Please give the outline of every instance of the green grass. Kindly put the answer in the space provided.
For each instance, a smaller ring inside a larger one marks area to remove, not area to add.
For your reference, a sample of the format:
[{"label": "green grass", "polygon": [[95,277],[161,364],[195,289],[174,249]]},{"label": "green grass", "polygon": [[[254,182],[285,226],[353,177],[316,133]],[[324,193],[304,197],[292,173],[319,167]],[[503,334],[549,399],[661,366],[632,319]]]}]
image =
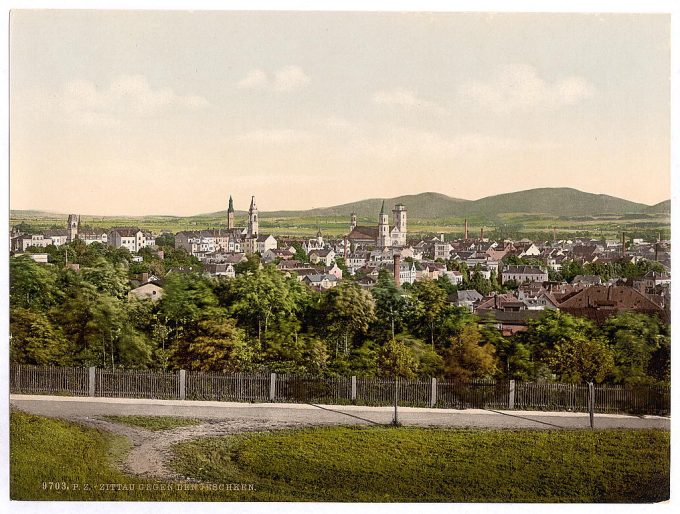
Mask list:
[{"label": "green grass", "polygon": [[[10,494],[12,499],[59,500],[267,501],[307,501],[552,502],[651,502],[669,498],[669,432],[657,430],[533,431],[391,428],[324,428],[262,433],[198,440],[176,446],[173,466],[181,473],[211,484],[253,483],[255,491],[177,491],[178,483],[167,483],[130,477],[116,470],[112,463],[128,449],[122,438],[71,423],[15,412],[10,417]],[[100,484],[125,484],[129,490],[100,490]],[[49,489],[49,482],[65,484],[68,490]],[[138,490],[163,486],[172,487],[173,491]],[[83,491],[84,484],[90,484],[90,491]]]},{"label": "green grass", "polygon": [[130,415],[128,416],[103,416],[103,418],[113,422],[146,429],[153,431],[167,430],[182,427],[199,425],[201,421],[197,419],[166,416],[142,416]]},{"label": "green grass", "polygon": [[179,445],[176,468],[186,475],[209,481],[221,479],[256,482],[259,488],[295,495],[298,499],[324,501],[533,502],[643,502],[667,499],[669,494],[669,433],[660,431],[533,431],[390,428],[348,428],[338,427],[245,435],[196,441]]}]

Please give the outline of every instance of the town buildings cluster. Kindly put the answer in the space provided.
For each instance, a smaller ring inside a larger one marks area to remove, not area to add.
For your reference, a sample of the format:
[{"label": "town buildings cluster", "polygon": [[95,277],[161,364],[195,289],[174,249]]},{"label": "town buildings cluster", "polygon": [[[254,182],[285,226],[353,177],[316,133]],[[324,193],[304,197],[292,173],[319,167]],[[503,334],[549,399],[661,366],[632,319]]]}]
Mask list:
[{"label": "town buildings cluster", "polygon": [[[459,288],[447,298],[451,304],[469,309],[507,334],[526,329],[529,320],[536,319],[544,309],[558,309],[600,321],[619,311],[635,310],[670,320],[670,246],[668,241],[610,240],[583,238],[537,242],[529,240],[490,240],[481,229],[478,237],[470,237],[466,220],[462,239],[447,240],[443,234],[428,238],[411,238],[407,231],[407,207],[399,203],[393,207],[391,226],[383,203],[375,226],[358,226],[356,213],[351,213],[347,234],[339,238],[326,238],[319,229],[313,238],[278,237],[260,232],[258,209],[253,195],[249,207],[246,226],[236,227],[233,201],[230,196],[225,227],[207,230],[181,231],[175,235],[175,246],[202,261],[204,272],[214,276],[235,277],[238,264],[246,261],[249,254],[259,254],[263,264],[273,263],[285,276],[291,276],[320,291],[334,288],[347,272],[364,288],[374,288],[381,270],[387,269],[397,285],[412,284],[418,281],[445,279]],[[30,257],[40,262],[47,262],[47,255],[35,252],[35,247],[59,246],[79,239],[87,244],[97,242],[118,248],[124,247],[134,254],[147,247],[155,248],[155,235],[133,227],[118,227],[107,230],[80,230],[80,216],[71,214],[65,230],[49,230],[39,234],[13,234],[10,247],[15,254],[24,252],[33,247]],[[651,271],[637,280],[622,280],[617,277],[605,282],[598,275],[577,275],[570,282],[549,280],[551,272],[560,273],[564,261],[585,264],[637,263],[645,260],[660,263],[662,271]],[[461,289],[464,281],[463,262],[470,273],[509,287],[512,292],[484,295],[473,289]],[[163,284],[155,277],[147,275],[137,281],[131,294],[142,297],[161,298]],[[532,264],[507,264],[512,256],[516,261],[531,260]]]}]

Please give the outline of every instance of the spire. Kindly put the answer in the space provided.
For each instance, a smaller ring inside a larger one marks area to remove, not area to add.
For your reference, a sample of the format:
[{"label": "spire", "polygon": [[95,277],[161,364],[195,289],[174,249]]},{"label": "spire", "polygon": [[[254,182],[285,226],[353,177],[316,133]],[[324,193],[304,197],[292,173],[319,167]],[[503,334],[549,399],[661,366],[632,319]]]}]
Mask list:
[{"label": "spire", "polygon": [[385,203],[383,199],[380,213],[380,215],[383,215],[385,212]]},{"label": "spire", "polygon": [[255,198],[253,195],[251,198],[250,211],[257,210],[257,208],[255,202]]},{"label": "spire", "polygon": [[228,212],[234,212],[233,201],[232,197],[230,194],[229,201]]}]

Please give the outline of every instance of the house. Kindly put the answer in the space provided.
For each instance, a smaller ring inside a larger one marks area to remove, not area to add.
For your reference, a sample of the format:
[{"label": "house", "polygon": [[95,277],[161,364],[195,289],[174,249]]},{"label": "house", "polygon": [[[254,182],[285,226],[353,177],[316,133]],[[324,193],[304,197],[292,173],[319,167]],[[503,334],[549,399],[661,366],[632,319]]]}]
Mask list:
[{"label": "house", "polygon": [[113,228],[108,234],[108,244],[116,248],[126,247],[131,252],[137,252],[141,249],[148,246],[152,246],[155,242],[148,244],[147,239],[147,235],[138,228],[130,227]]},{"label": "house", "polygon": [[100,230],[93,230],[89,231],[80,231],[77,237],[87,245],[97,242],[98,243],[106,245],[108,242],[108,235],[106,231]]},{"label": "house", "polygon": [[437,259],[448,260],[450,256],[452,249],[451,245],[447,242],[439,241],[434,244],[434,259],[437,260]]},{"label": "house", "polygon": [[334,261],[336,253],[331,249],[323,249],[319,250],[312,250],[309,254],[309,259],[311,263],[316,264],[322,263],[326,266],[330,266]]},{"label": "house", "polygon": [[415,263],[411,262],[412,263],[404,262],[399,262],[400,266],[399,275],[400,284],[404,284],[406,283],[413,284],[416,280],[417,273]]},{"label": "house", "polygon": [[282,249],[277,249],[268,249],[262,253],[262,262],[267,263],[275,262],[278,260],[292,260],[295,254],[295,249],[291,253],[290,248]]},{"label": "house", "polygon": [[37,263],[48,263],[48,254],[46,253],[27,253],[25,254],[15,254],[15,257],[19,257],[23,255],[24,255],[32,260]]},{"label": "house", "polygon": [[329,266],[324,269],[325,273],[328,274],[334,275],[338,280],[341,280],[343,275],[342,269],[338,266],[336,262],[334,262]]},{"label": "house", "polygon": [[131,290],[128,294],[128,298],[136,298],[142,300],[149,299],[155,302],[161,299],[164,293],[163,289],[159,282],[148,282],[136,288]]},{"label": "house", "polygon": [[69,230],[63,229],[56,229],[52,230],[48,230],[44,232],[44,237],[50,239],[52,245],[56,246],[60,246],[69,242],[70,233]]},{"label": "house", "polygon": [[327,290],[337,286],[338,280],[336,276],[328,274],[310,274],[303,276],[302,282],[310,286],[319,290]]},{"label": "house", "polygon": [[458,285],[462,284],[463,280],[463,275],[460,271],[454,270],[450,271],[445,271],[444,274],[453,285]]},{"label": "house", "polygon": [[473,313],[475,306],[484,298],[480,293],[473,289],[471,290],[458,290],[448,296],[448,302],[452,305],[459,307],[464,307]]},{"label": "house", "polygon": [[671,281],[670,275],[666,273],[661,273],[654,271],[648,271],[642,278],[643,285],[646,290],[652,290],[658,285],[670,285]]},{"label": "house", "polygon": [[663,309],[640,292],[630,286],[613,286],[599,285],[585,288],[564,298],[560,304],[560,310],[576,316],[586,317],[600,324],[608,318],[621,312],[632,311],[658,317],[664,322],[668,321],[666,313]]},{"label": "house", "polygon": [[236,275],[234,265],[231,263],[208,263],[204,265],[204,271],[213,276],[223,276],[229,278],[234,278]]},{"label": "house", "polygon": [[511,265],[504,267],[501,273],[501,283],[504,284],[510,281],[514,281],[518,284],[525,282],[543,282],[548,280],[548,273],[535,266],[521,265]]},{"label": "house", "polygon": [[43,234],[31,234],[16,237],[11,240],[11,249],[16,252],[25,252],[28,247],[39,247],[44,248],[52,244],[52,240],[50,238],[46,238]]},{"label": "house", "polygon": [[276,239],[271,235],[262,235],[257,235],[256,242],[256,250],[260,255],[264,254],[268,250],[273,250],[277,249],[278,244]]},{"label": "house", "polygon": [[571,284],[576,287],[587,287],[595,285],[601,285],[602,283],[601,277],[597,275],[576,275],[572,281]]},{"label": "house", "polygon": [[361,251],[363,252],[354,252],[350,253],[346,260],[347,267],[352,274],[356,273],[357,270],[365,265],[368,261],[370,256],[369,252]]}]

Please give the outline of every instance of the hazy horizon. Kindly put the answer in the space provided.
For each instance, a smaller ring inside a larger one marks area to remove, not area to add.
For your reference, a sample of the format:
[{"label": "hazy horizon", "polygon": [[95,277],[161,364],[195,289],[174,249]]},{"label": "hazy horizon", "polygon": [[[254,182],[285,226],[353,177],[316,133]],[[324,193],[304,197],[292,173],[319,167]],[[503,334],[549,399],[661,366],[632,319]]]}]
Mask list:
[{"label": "hazy horizon", "polygon": [[651,205],[670,199],[670,15],[663,14],[426,13],[109,11],[12,10],[10,18],[10,209],[99,214],[91,216],[194,215],[224,210],[230,193],[243,211],[254,194],[262,211],[306,210],[372,198],[388,198],[432,190],[455,198],[474,199],[541,187],[568,187]]},{"label": "hazy horizon", "polygon": [[[529,190],[507,191],[493,195],[472,199],[453,197],[434,191],[425,191],[390,197],[370,197],[351,200],[347,202],[337,203],[306,208],[290,208],[272,209],[262,208],[255,194],[258,210],[262,215],[271,212],[290,212],[332,208],[354,203],[371,200],[388,200],[404,196],[418,196],[428,194],[440,194],[456,200],[468,201],[472,202],[486,198],[500,195],[517,193],[545,188],[533,188]],[[67,216],[70,214],[77,214],[88,217],[133,217],[156,216],[181,217],[193,217],[213,214],[218,212],[227,211],[228,196],[224,208],[213,211],[197,212],[189,214],[175,214],[159,212],[138,215],[121,213],[108,214],[94,213],[81,213],[73,211],[54,211],[37,208],[29,208],[23,209],[11,208],[10,211],[28,211],[43,212],[47,214],[51,214]],[[244,198],[245,208],[239,207],[238,199],[234,198],[235,213],[247,213],[250,201],[250,197]],[[668,199],[652,204],[647,204],[643,202],[636,202],[627,198],[619,197],[614,197],[620,199],[642,204],[651,207],[670,200],[670,195]],[[599,195],[614,196],[609,194],[578,190],[583,193]],[[560,187],[558,186],[547,189],[556,189],[569,188],[566,186]]]}]

